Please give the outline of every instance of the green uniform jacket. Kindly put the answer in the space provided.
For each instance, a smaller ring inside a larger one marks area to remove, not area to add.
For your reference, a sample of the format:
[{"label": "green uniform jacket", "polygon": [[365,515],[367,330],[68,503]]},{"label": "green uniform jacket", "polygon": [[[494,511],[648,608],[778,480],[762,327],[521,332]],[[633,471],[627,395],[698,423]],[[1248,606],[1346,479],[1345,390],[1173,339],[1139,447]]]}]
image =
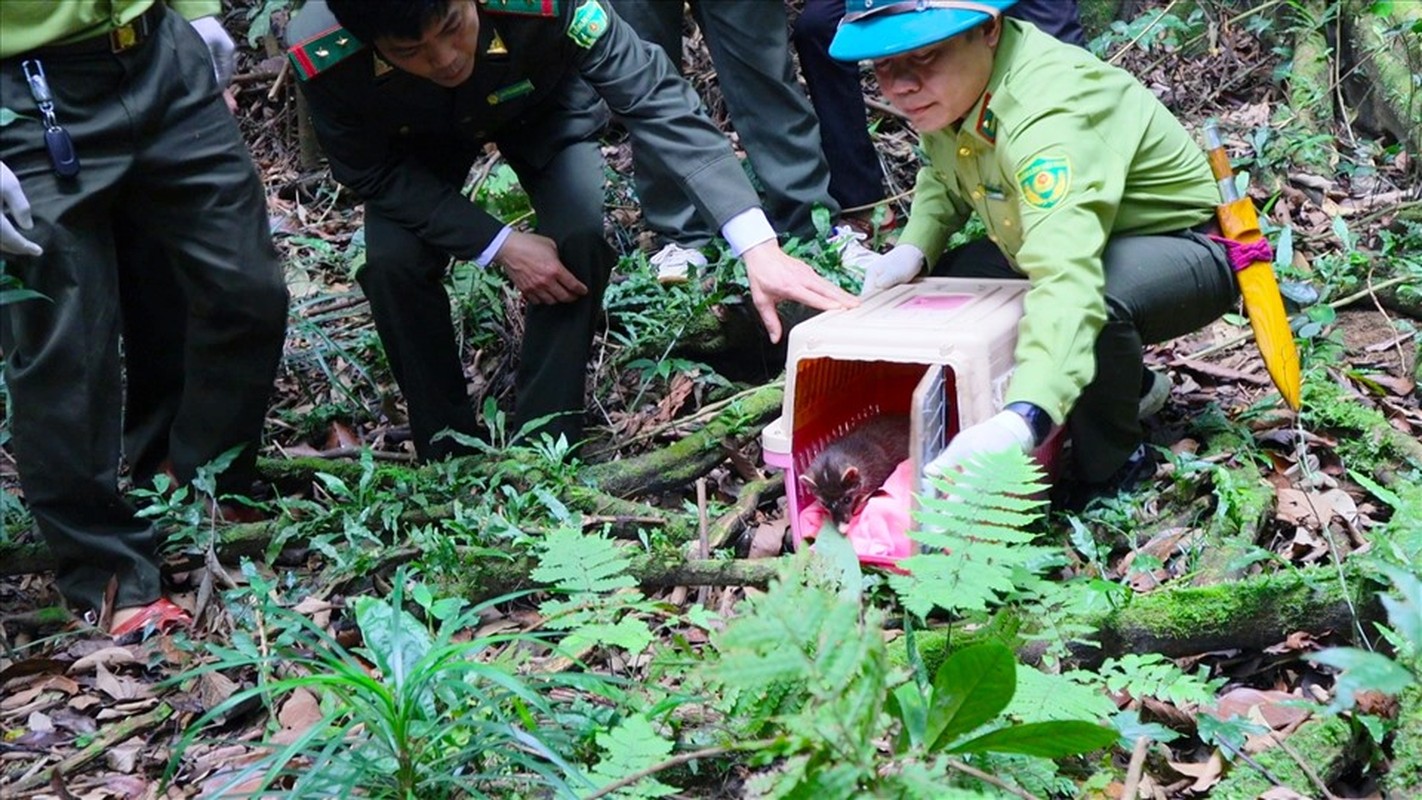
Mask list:
[{"label": "green uniform jacket", "polygon": [[335,176],[378,212],[408,228],[435,247],[465,260],[479,255],[505,224],[468,201],[448,179],[437,177],[424,153],[460,148],[471,161],[485,142],[494,141],[503,153],[540,167],[571,142],[595,139],[608,120],[608,107],[622,117],[636,148],[678,179],[703,215],[718,226],[760,203],[732,150],[706,114],[688,84],[625,23],[597,0],[491,0],[480,0],[480,42],[473,75],[460,87],[451,90],[393,68],[339,27],[323,2],[309,2],[296,17],[288,34],[292,59],[301,75],[315,126]]},{"label": "green uniform jacket", "polygon": [[944,252],[949,238],[975,210],[987,227],[989,237],[1031,282],[1015,355],[1017,366],[1005,400],[1035,403],[1060,424],[1095,372],[1093,345],[1105,319],[1103,251],[1110,236],[1172,232],[1192,227],[1212,218],[1219,194],[1202,150],[1170,112],[1128,72],[1110,66],[1078,47],[1061,43],[1030,25],[1006,19],[986,92],[958,128],[932,132],[921,137],[927,163],[918,173],[911,215],[899,242],[920,247],[932,266]]},{"label": "green uniform jacket", "polygon": [[[153,5],[153,0],[0,0],[0,58],[7,58],[49,45],[70,43],[105,34],[134,20]],[[220,0],[168,0],[169,5],[189,20],[219,14],[221,10]]]}]

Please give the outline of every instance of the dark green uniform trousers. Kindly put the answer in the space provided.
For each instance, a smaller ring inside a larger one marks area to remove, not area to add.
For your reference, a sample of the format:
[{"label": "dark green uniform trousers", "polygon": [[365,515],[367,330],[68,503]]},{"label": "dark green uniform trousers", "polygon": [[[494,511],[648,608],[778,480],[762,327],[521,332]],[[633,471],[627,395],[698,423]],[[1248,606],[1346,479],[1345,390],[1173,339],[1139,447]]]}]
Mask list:
[{"label": "dark green uniform trousers", "polygon": [[[603,237],[604,186],[602,157],[595,141],[580,141],[560,150],[547,164],[533,165],[506,151],[505,156],[529,196],[538,221],[538,233],[554,240],[565,267],[589,288],[588,294],[572,303],[527,306],[518,372],[513,430],[541,417],[557,415],[539,430],[577,442],[582,436],[587,364],[596,327],[601,317],[602,297],[617,256]],[[472,436],[478,432],[476,415],[470,401],[444,282],[450,256],[422,241],[416,234],[366,207],[367,263],[357,277],[371,305],[373,317],[395,377],[407,401],[413,438],[420,457],[431,460],[468,452],[449,437],[434,438],[445,428]],[[461,185],[471,164],[464,158],[432,169],[453,185]]]},{"label": "dark green uniform trousers", "polygon": [[[117,488],[122,429],[121,306],[146,295],[150,277],[180,288],[186,306],[181,339],[167,342],[159,333],[127,343],[127,357],[145,386],[172,385],[171,378],[152,378],[180,365],[182,394],[164,410],[142,412],[172,417],[165,445],[178,479],[191,480],[198,467],[238,445],[246,449],[219,482],[219,491],[246,491],[284,336],[287,294],[269,237],[264,194],[237,127],[216,88],[207,47],[180,15],[166,11],[144,43],[120,53],[36,51],[0,62],[0,105],[24,116],[0,130],[0,158],[14,171],[32,206],[36,227],[26,234],[46,250],[39,258],[7,258],[6,270],[49,299],[0,305],[0,337],[13,413],[13,438],[25,499],[44,537],[59,560],[58,584],[76,606],[98,609],[110,580],[117,578],[119,607],[148,603],[160,595],[156,529],[137,517]],[[72,134],[82,171],[72,180],[55,176],[44,146],[41,118],[20,68],[26,57],[43,61],[59,121]],[[161,249],[167,259],[156,264],[128,248],[135,238]]]},{"label": "dark green uniform trousers", "polygon": [[[829,168],[821,147],[819,123],[793,68],[784,0],[691,0],[691,11],[706,40],[731,119],[762,188],[765,211],[777,231],[807,238],[815,236],[811,215],[815,204],[827,207],[833,219],[841,208],[829,193]],[[699,216],[675,177],[653,169],[633,147],[635,186],[649,228],[684,246],[702,246],[718,234]],[[671,0],[611,0],[612,8],[645,40],[663,49],[679,72],[682,62],[683,3]]]},{"label": "dark green uniform trousers", "polygon": [[[1108,480],[1142,442],[1143,430],[1137,415],[1143,368],[1143,345],[1158,343],[1198,329],[1227,312],[1237,298],[1236,285],[1223,248],[1198,233],[1185,232],[1169,235],[1111,237],[1103,254],[1107,319],[1095,343],[1095,375],[1073,407],[1067,419],[1076,477],[1091,484]],[[945,253],[931,273],[936,276],[1022,279],[995,244],[979,239]]]}]

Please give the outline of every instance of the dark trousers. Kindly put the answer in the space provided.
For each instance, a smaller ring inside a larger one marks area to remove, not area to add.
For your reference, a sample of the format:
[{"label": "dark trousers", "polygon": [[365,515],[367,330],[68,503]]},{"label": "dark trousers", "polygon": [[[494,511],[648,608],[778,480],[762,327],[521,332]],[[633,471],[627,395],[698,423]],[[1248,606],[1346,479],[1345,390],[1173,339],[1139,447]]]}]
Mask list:
[{"label": "dark trousers", "polygon": [[[828,191],[829,174],[821,147],[819,127],[814,110],[796,78],[786,28],[784,0],[691,0],[691,13],[706,40],[729,115],[762,188],[765,212],[777,231],[807,238],[816,235],[811,215],[815,205],[825,206],[835,218],[840,210]],[[700,216],[674,176],[661,173],[639,157],[638,148],[633,148],[635,184],[647,227],[682,245],[701,246],[718,232]],[[679,72],[682,62],[683,3],[675,0],[612,0],[613,9],[645,40],[663,49]]]},{"label": "dark trousers", "polygon": [[[1141,443],[1143,432],[1137,415],[1143,366],[1142,345],[1162,342],[1200,328],[1227,312],[1238,296],[1235,282],[1222,247],[1192,231],[1169,235],[1112,237],[1103,255],[1107,319],[1095,343],[1095,375],[1073,407],[1067,420],[1077,478],[1090,482],[1107,481]],[[945,253],[932,272],[937,276],[1022,279],[995,244],[979,239]]]},{"label": "dark trousers", "polygon": [[[566,148],[539,167],[506,154],[538,217],[538,233],[555,240],[563,265],[590,289],[587,295],[571,303],[526,306],[513,428],[549,415],[557,415],[539,429],[575,442],[581,439],[587,368],[592,339],[601,315],[602,297],[617,257],[603,236],[604,186],[601,155],[596,142],[583,141]],[[433,438],[445,428],[469,435],[477,434],[477,417],[469,399],[444,279],[450,256],[420,240],[416,234],[367,208],[366,223],[367,263],[357,278],[372,306],[373,316],[394,375],[407,401],[413,438],[420,457],[431,460],[469,452],[449,437]],[[461,184],[470,164],[461,161],[435,170],[454,185]]]},{"label": "dark trousers", "polygon": [[15,173],[32,206],[36,227],[26,234],[46,250],[40,257],[6,257],[6,269],[49,299],[0,305],[0,337],[13,413],[13,440],[28,508],[59,563],[59,589],[77,606],[98,609],[110,580],[118,581],[116,604],[123,608],[150,602],[160,594],[156,529],[137,517],[117,488],[121,433],[120,298],[150,267],[126,248],[133,235],[161,249],[186,302],[183,340],[128,346],[130,364],[151,364],[181,350],[183,380],[165,445],[179,479],[190,480],[200,466],[236,446],[246,449],[219,481],[219,491],[247,491],[269,396],[283,344],[287,294],[269,237],[264,193],[237,127],[216,89],[207,48],[182,17],[166,11],[151,40],[125,52],[43,57],[59,120],[72,134],[82,167],[78,177],[63,180],[53,173],[43,142],[43,126],[21,70],[23,56],[0,61],[0,105],[23,116],[0,130],[0,157]]},{"label": "dark trousers", "polygon": [[1077,0],[1020,0],[1006,12],[1008,16],[1031,22],[1043,31],[1063,42],[1080,46],[1085,46],[1084,32],[1080,24]]},{"label": "dark trousers", "polygon": [[884,199],[884,173],[868,131],[866,110],[861,87],[859,64],[835,60],[828,55],[828,49],[845,9],[844,0],[806,0],[803,10],[793,26],[792,39],[815,112],[819,121],[823,151],[830,172],[829,193],[846,209],[868,206]]}]

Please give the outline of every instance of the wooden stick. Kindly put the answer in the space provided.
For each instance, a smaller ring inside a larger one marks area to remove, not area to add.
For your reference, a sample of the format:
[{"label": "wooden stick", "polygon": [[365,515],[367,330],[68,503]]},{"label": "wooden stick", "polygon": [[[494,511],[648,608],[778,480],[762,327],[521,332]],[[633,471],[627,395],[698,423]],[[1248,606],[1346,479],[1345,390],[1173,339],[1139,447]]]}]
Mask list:
[{"label": "wooden stick", "polygon": [[49,782],[49,776],[55,773],[66,774],[74,772],[100,756],[117,745],[153,726],[160,724],[173,715],[174,709],[166,703],[161,703],[151,711],[125,719],[114,724],[78,752],[64,758],[49,770],[41,770],[18,781],[11,789],[19,794]]}]

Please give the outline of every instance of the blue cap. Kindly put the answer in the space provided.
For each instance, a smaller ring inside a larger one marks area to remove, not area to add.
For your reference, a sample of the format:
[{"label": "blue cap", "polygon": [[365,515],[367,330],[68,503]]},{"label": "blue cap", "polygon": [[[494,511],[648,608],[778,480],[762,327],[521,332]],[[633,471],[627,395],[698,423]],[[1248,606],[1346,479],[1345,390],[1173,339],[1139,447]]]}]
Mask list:
[{"label": "blue cap", "polygon": [[1015,4],[1018,0],[846,0],[846,11],[829,48],[830,57],[843,61],[854,61],[880,59],[915,50],[950,38],[980,25]]}]

